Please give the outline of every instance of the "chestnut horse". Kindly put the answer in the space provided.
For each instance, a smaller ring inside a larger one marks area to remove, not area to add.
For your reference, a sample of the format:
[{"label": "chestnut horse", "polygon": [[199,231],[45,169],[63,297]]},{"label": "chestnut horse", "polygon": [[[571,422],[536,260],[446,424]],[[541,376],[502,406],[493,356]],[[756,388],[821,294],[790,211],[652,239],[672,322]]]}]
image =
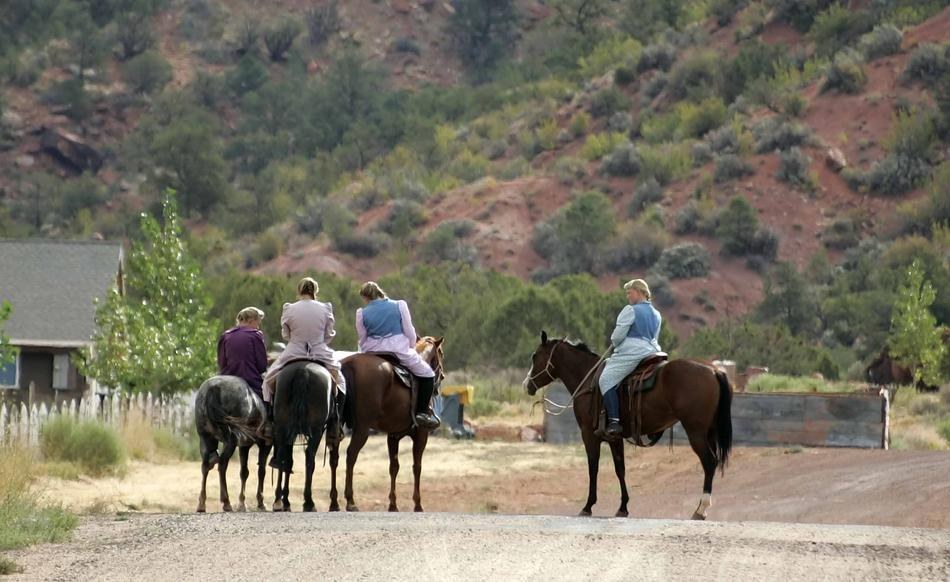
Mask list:
[{"label": "chestnut horse", "polygon": [[[422,457],[428,440],[429,430],[414,426],[413,419],[414,408],[410,391],[397,378],[390,362],[372,353],[357,353],[341,361],[341,369],[346,379],[347,389],[343,420],[353,430],[347,450],[345,486],[346,511],[358,511],[353,492],[353,469],[371,428],[387,434],[391,483],[388,511],[397,511],[395,486],[399,465],[398,457],[399,441],[409,435],[413,441],[414,511],[422,512],[420,482]],[[415,348],[436,373],[435,384],[436,392],[444,376],[442,343],[444,338],[427,337],[419,339]],[[339,511],[336,473],[339,457],[339,444],[328,443],[331,472],[330,511]]]},{"label": "chestnut horse", "polygon": [[[700,362],[675,358],[660,370],[654,387],[637,398],[640,435],[652,435],[654,443],[663,432],[678,421],[682,424],[692,448],[701,461],[705,476],[701,500],[691,518],[704,520],[711,502],[712,484],[716,469],[723,470],[732,448],[732,428],[731,411],[732,391],[726,374]],[[575,344],[562,339],[550,339],[542,332],[540,345],[532,356],[532,366],[523,384],[529,395],[558,379],[572,392],[573,410],[580,429],[588,460],[589,490],[587,501],[579,515],[590,516],[597,499],[597,477],[602,439],[594,433],[599,410],[592,405],[600,399],[595,370],[600,358],[583,344]],[[620,483],[621,503],[615,516],[626,517],[629,497],[625,481],[623,440],[608,441],[613,458],[615,470]]]}]

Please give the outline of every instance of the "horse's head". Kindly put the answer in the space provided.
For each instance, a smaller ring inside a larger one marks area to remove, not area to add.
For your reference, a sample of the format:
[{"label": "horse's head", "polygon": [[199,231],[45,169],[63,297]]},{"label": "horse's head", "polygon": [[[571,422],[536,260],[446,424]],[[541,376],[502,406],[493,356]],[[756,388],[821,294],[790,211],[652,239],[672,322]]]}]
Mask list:
[{"label": "horse's head", "polygon": [[556,377],[552,360],[556,349],[561,340],[549,340],[545,331],[541,331],[541,342],[539,346],[532,355],[532,365],[523,382],[523,387],[529,395],[534,395],[538,389],[542,388],[555,381]]},{"label": "horse's head", "polygon": [[892,383],[893,380],[891,366],[891,360],[886,346],[875,359],[869,364],[865,370],[865,375],[871,385],[886,385]]},{"label": "horse's head", "polygon": [[435,381],[436,386],[440,386],[445,376],[444,371],[444,354],[443,349],[444,337],[437,338],[428,336],[417,339],[416,350],[420,355],[430,366],[436,374]]}]

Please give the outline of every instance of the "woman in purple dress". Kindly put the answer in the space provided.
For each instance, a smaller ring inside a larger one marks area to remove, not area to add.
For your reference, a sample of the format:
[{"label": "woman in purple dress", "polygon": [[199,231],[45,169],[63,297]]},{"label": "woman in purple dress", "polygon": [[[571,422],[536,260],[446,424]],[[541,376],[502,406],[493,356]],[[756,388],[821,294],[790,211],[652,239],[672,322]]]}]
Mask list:
[{"label": "woman in purple dress", "polygon": [[416,423],[424,428],[432,429],[440,427],[440,419],[429,411],[429,405],[434,389],[434,371],[420,356],[415,348],[417,337],[411,318],[407,303],[403,300],[391,300],[377,283],[370,281],[361,286],[360,295],[364,302],[364,307],[357,310],[356,322],[360,352],[387,352],[396,355],[403,366],[416,377],[419,390],[415,413]]},{"label": "woman in purple dress", "polygon": [[245,380],[251,389],[259,398],[263,398],[262,389],[263,375],[267,368],[267,359],[263,333],[259,329],[264,315],[263,311],[255,307],[246,307],[237,314],[235,327],[230,328],[219,337],[217,355],[219,374],[236,376]]}]

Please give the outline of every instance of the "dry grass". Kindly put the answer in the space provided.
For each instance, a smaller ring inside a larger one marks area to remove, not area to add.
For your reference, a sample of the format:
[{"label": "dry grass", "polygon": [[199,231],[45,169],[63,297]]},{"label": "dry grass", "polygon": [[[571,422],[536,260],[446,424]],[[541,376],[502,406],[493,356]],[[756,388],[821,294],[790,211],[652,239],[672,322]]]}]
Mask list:
[{"label": "dry grass", "polygon": [[940,393],[936,394],[919,393],[910,388],[904,387],[897,391],[891,404],[891,447],[895,449],[914,450],[945,450],[950,449],[949,435],[944,433],[949,431],[941,430],[950,423],[950,388],[944,387]]},{"label": "dry grass", "polygon": [[127,421],[120,432],[120,436],[130,459],[154,462],[173,462],[181,460],[195,460],[199,459],[197,437],[189,431],[190,439],[173,433],[167,429],[155,427],[142,418],[132,416]]}]

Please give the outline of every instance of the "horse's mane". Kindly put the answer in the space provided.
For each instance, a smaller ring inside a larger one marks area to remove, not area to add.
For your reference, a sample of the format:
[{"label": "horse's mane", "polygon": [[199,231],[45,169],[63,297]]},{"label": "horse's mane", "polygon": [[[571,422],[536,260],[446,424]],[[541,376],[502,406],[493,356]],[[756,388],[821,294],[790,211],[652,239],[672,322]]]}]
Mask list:
[{"label": "horse's mane", "polygon": [[580,340],[572,340],[567,338],[555,341],[560,341],[580,351],[599,357],[599,355],[595,352],[584,342]]}]

